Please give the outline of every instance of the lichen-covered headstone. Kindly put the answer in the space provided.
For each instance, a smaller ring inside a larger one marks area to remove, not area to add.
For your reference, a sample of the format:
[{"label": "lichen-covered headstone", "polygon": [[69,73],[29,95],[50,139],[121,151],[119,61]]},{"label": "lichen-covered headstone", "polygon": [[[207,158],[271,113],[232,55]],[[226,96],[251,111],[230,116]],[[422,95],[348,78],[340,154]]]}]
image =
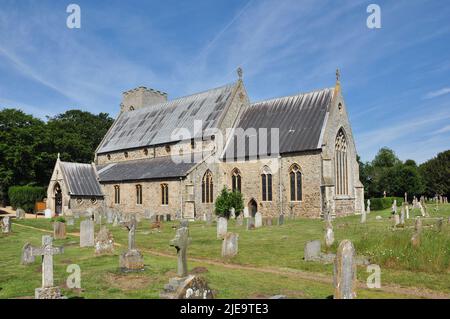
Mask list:
[{"label": "lichen-covered headstone", "polygon": [[249,217],[248,219],[247,217],[247,225],[246,229],[249,230],[255,229],[255,221],[253,217]]},{"label": "lichen-covered headstone", "polygon": [[314,261],[320,259],[321,249],[321,244],[320,240],[312,240],[314,241],[309,241],[305,244],[304,253],[304,260],[307,261]]},{"label": "lichen-covered headstone", "polygon": [[255,228],[259,228],[262,227],[262,214],[258,212],[255,215]]},{"label": "lichen-covered headstone", "polygon": [[177,251],[177,256],[178,262],[177,273],[179,277],[183,277],[187,276],[188,272],[187,265],[187,248],[191,241],[191,239],[189,236],[189,231],[188,227],[181,227],[177,229],[175,238],[170,241],[170,246],[175,247]]},{"label": "lichen-covered headstone", "polygon": [[239,235],[235,233],[227,233],[224,237],[222,245],[222,257],[226,258],[230,258],[236,256],[238,252],[238,243]]},{"label": "lichen-covered headstone", "polygon": [[31,264],[35,262],[35,256],[32,255],[32,247],[30,243],[26,243],[23,247],[22,249],[21,262],[22,265],[27,265]]},{"label": "lichen-covered headstone", "polygon": [[26,214],[24,210],[21,208],[17,208],[16,213],[16,219],[25,219]]},{"label": "lichen-covered headstone", "polygon": [[356,255],[354,247],[351,241],[347,240],[343,240],[340,244],[338,248],[334,265],[334,299],[352,299],[356,297]]},{"label": "lichen-covered headstone", "polygon": [[7,234],[9,234],[11,232],[11,228],[12,224],[11,219],[9,216],[6,216],[1,219],[1,223],[2,233]]},{"label": "lichen-covered headstone", "polygon": [[412,238],[411,237],[411,242],[412,246],[416,248],[420,246],[421,240],[422,226],[422,222],[421,218],[417,217],[416,219],[414,232]]},{"label": "lichen-covered headstone", "polygon": [[328,226],[327,227],[325,233],[325,242],[327,247],[331,247],[334,243],[335,238],[334,237],[334,232],[332,227]]},{"label": "lichen-covered headstone", "polygon": [[85,220],[81,221],[80,226],[80,247],[92,247],[95,245],[94,238],[95,240],[94,226],[95,228],[94,221],[90,219]]},{"label": "lichen-covered headstone", "polygon": [[226,235],[227,231],[228,220],[227,219],[223,217],[219,217],[218,219],[217,226],[217,238],[220,239],[221,239]]},{"label": "lichen-covered headstone", "polygon": [[66,223],[57,221],[53,223],[53,232],[54,236],[52,236],[56,239],[65,239],[66,237]]},{"label": "lichen-covered headstone", "polygon": [[214,293],[209,287],[205,278],[198,276],[190,275],[185,277],[179,278],[181,277],[170,278],[169,283],[164,286],[164,291],[159,295],[163,299],[214,299]]},{"label": "lichen-covered headstone", "polygon": [[97,255],[102,254],[114,253],[114,240],[112,235],[104,225],[100,230],[95,240],[95,252]]}]

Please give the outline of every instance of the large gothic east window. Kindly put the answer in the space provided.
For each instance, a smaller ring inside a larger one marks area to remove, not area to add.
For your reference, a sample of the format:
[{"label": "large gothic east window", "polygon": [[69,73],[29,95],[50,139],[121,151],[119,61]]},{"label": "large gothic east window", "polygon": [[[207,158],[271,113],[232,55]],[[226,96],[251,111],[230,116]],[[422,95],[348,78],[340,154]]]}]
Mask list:
[{"label": "large gothic east window", "polygon": [[344,130],[340,129],[337,135],[335,145],[335,183],[336,195],[348,195],[348,175],[347,152],[347,142]]},{"label": "large gothic east window", "polygon": [[213,201],[213,185],[212,174],[210,170],[207,170],[203,177],[202,182],[202,202],[205,203],[212,203]]}]

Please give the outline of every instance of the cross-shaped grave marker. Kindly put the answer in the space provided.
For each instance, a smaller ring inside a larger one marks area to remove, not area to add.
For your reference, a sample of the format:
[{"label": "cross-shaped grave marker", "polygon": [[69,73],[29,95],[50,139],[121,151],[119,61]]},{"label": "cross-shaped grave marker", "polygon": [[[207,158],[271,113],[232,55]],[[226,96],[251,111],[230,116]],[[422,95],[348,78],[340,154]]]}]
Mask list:
[{"label": "cross-shaped grave marker", "polygon": [[31,256],[43,256],[42,267],[42,288],[48,288],[53,287],[54,283],[53,276],[53,255],[60,254],[64,252],[64,247],[53,247],[52,244],[53,238],[45,234],[42,238],[42,247],[40,248],[32,247],[31,252]]},{"label": "cross-shaped grave marker", "polygon": [[187,276],[188,273],[187,268],[187,248],[191,241],[191,238],[189,238],[189,231],[188,227],[181,227],[177,229],[175,238],[171,240],[170,245],[177,249],[178,265],[178,276],[183,277]]}]

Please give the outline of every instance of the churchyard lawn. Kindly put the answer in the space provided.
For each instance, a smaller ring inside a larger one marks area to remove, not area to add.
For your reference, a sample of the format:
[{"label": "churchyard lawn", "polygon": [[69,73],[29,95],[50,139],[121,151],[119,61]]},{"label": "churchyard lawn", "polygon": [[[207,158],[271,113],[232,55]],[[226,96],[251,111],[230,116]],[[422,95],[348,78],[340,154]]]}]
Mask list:
[{"label": "churchyard lawn", "polygon": [[[283,226],[264,226],[258,229],[247,231],[245,226],[237,226],[233,220],[229,222],[228,231],[239,233],[239,253],[233,258],[224,260],[221,256],[221,240],[216,239],[216,225],[208,226],[203,222],[190,223],[189,229],[192,242],[188,249],[188,269],[205,277],[218,298],[260,298],[281,294],[293,298],[327,298],[333,295],[333,265],[316,262],[305,262],[303,258],[305,242],[320,238],[324,253],[324,221],[299,218],[292,220],[287,217]],[[437,232],[434,220],[425,219],[421,245],[415,249],[410,242],[414,225],[414,217],[420,214],[419,210],[412,211],[404,229],[392,230],[393,221],[390,217],[390,211],[373,211],[368,215],[366,224],[360,224],[360,216],[345,217],[333,221],[336,240],[329,252],[335,252],[339,242],[344,239],[352,239],[358,255],[369,257],[372,263],[381,266],[381,289],[369,289],[364,285],[369,274],[364,266],[358,266],[358,298],[405,298],[438,297],[450,298],[450,227],[448,220],[450,213],[450,205],[440,205],[437,212],[431,204],[427,206],[431,217],[440,216],[445,217],[441,232]],[[95,256],[93,247],[79,248],[79,220],[75,220],[74,226],[67,226],[67,239],[54,241],[55,246],[65,245],[64,254],[54,256],[55,283],[61,287],[64,295],[69,297],[96,298],[157,298],[168,280],[176,275],[176,250],[168,245],[175,233],[173,227],[180,222],[165,222],[160,233],[151,231],[149,220],[140,221],[136,231],[136,247],[144,254],[145,271],[125,274],[119,271],[119,254],[127,248],[128,233],[124,227],[107,225],[113,234],[116,245],[114,254]],[[51,234],[52,223],[45,219],[13,220],[12,233],[8,235],[0,234],[0,298],[33,298],[34,290],[41,285],[41,263],[38,257],[34,264],[26,266],[20,264],[21,250],[26,241],[39,247],[42,235]],[[71,264],[78,264],[81,268],[81,289],[68,289],[65,284],[67,276],[66,267]],[[96,232],[101,228],[96,224]],[[375,218],[382,215],[381,221]]]}]

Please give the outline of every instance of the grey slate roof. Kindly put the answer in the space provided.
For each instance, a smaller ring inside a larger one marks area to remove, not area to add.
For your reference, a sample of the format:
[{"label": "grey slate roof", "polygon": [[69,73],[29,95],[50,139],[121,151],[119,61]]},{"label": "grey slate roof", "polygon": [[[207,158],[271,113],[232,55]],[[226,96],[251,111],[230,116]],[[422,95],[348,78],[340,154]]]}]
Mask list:
[{"label": "grey slate roof", "polygon": [[121,113],[105,137],[98,149],[96,153],[104,153],[114,151],[167,143],[179,141],[180,139],[171,140],[171,134],[182,128],[188,129],[193,136],[194,128],[194,120],[201,120],[203,123],[203,130],[216,127],[221,114],[222,114],[236,84],[229,84],[218,88],[154,105],[151,105],[140,109]]},{"label": "grey slate roof", "polygon": [[75,163],[67,162],[60,162],[60,166],[64,177],[71,195],[86,196],[103,196],[103,194],[99,183],[97,177],[94,167],[90,164]]},{"label": "grey slate roof", "polygon": [[97,171],[101,182],[108,182],[131,181],[141,180],[162,179],[168,179],[180,177],[184,177],[189,170],[197,164],[195,163],[175,163],[170,156],[164,156],[151,159],[138,160],[101,165],[97,165]]},{"label": "grey slate roof", "polygon": [[[242,114],[236,127],[246,130],[250,128],[254,128],[258,130],[262,128],[267,128],[267,149],[269,154],[271,147],[271,128],[279,128],[279,154],[319,149],[319,141],[327,112],[328,106],[331,101],[333,96],[334,88],[325,89],[293,96],[284,97],[263,101],[251,104]],[[258,148],[253,153],[249,149],[249,139],[247,135],[245,138],[245,152],[240,152],[244,154],[237,154],[237,138],[234,136],[234,142],[230,143],[226,150],[225,156],[228,161],[235,158],[254,157],[266,153],[259,150],[258,143],[250,143]]]}]

